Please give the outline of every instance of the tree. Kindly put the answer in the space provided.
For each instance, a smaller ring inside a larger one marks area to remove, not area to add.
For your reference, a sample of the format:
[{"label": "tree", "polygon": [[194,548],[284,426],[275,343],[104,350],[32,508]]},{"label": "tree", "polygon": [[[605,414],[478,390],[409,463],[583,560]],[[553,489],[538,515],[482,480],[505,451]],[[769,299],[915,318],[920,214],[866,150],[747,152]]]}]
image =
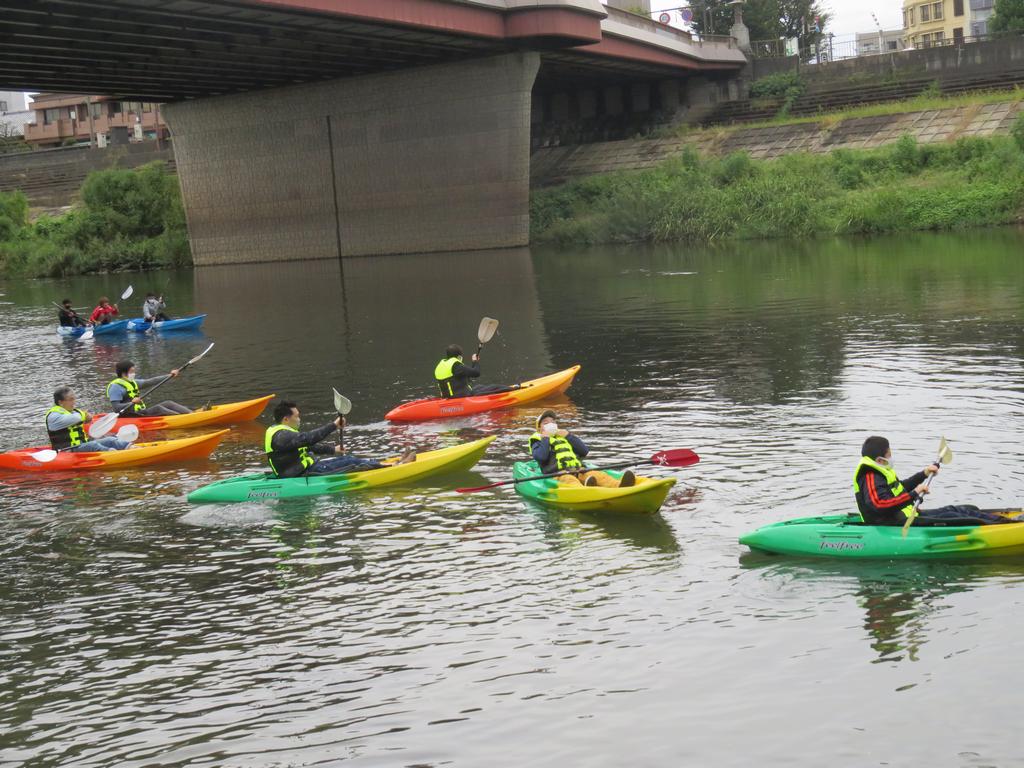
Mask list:
[{"label": "tree", "polygon": [[[742,7],[744,21],[750,32],[750,41],[776,40],[783,38],[799,38],[801,50],[806,50],[820,39],[830,17],[821,7],[818,0],[748,0]],[[690,5],[694,15],[693,24],[699,34],[727,34],[733,22],[733,10],[726,0],[691,0]],[[710,10],[711,26],[705,30],[705,10]],[[1016,3],[1024,3],[1024,0],[1009,0]],[[997,4],[1007,0],[996,0]]]},{"label": "tree", "polygon": [[995,0],[994,12],[988,23],[988,28],[994,32],[1019,31],[1024,30],[1024,0]]}]

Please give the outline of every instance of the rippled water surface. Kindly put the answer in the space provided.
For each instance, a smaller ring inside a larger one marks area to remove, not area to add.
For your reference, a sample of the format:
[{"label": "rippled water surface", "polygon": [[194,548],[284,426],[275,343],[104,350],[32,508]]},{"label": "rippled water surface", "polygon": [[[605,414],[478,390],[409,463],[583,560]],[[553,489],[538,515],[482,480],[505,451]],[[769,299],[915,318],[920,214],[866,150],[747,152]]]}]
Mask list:
[{"label": "rippled water surface", "polygon": [[[298,400],[310,427],[331,418],[331,386],[352,398],[350,446],[367,455],[499,436],[477,470],[418,486],[290,503],[190,506],[184,495],[201,484],[259,466],[264,418],[236,428],[209,462],[78,476],[0,476],[0,765],[51,766],[704,766],[1024,766],[1016,720],[1024,674],[1024,560],[958,564],[803,561],[750,555],[736,541],[742,531],[787,517],[849,510],[858,445],[870,432],[890,435],[900,473],[909,474],[931,459],[940,434],[952,443],[956,461],[934,484],[933,502],[1009,506],[1024,498],[1020,453],[1024,351],[1021,234],[999,231],[852,242],[741,244],[718,250],[672,247],[458,254],[202,269],[191,272],[0,283],[0,445],[13,448],[46,441],[41,417],[56,384],[73,382],[95,410],[117,359],[132,358],[145,376],[165,372],[216,340],[214,351],[160,394],[195,406],[273,393]],[[542,407],[411,426],[390,426],[382,415],[396,403],[430,392],[432,367],[451,340],[469,347],[482,315],[500,318],[500,333],[484,350],[486,382],[513,381],[580,362],[577,383],[553,405],[603,460],[647,455],[663,447],[693,447],[703,462],[686,471],[659,515],[643,519],[559,514],[530,506],[508,491],[459,496],[449,489],[508,477]],[[203,333],[71,342],[56,337],[54,301],[70,295],[81,306],[130,283],[140,292],[167,287],[172,313],[209,312]]]}]

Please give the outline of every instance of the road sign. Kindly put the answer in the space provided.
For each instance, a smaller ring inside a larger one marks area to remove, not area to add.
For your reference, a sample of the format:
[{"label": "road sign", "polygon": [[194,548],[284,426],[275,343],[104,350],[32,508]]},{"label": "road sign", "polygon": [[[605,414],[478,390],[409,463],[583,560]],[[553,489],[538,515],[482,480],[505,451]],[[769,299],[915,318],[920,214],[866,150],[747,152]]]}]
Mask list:
[{"label": "road sign", "polygon": [[690,8],[686,8],[681,11],[681,15],[683,23],[690,23],[693,19],[693,12]]},{"label": "road sign", "polygon": [[661,13],[659,16],[659,21],[663,24],[668,24],[671,20],[671,16],[667,13]]}]

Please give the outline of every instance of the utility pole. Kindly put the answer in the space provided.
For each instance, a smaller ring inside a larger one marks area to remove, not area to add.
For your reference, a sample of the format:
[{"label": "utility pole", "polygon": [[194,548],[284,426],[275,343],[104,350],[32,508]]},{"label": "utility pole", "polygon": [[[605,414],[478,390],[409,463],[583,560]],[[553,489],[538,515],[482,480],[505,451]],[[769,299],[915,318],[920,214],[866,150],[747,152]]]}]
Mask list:
[{"label": "utility pole", "polygon": [[874,12],[872,10],[871,15],[873,20],[878,30],[878,36],[879,54],[885,53],[884,38],[884,33],[882,27],[879,22]]},{"label": "utility pole", "polygon": [[87,95],[87,101],[86,105],[88,117],[89,133],[89,145],[91,149],[96,147],[96,140],[94,126],[92,104],[93,104],[91,95]]}]

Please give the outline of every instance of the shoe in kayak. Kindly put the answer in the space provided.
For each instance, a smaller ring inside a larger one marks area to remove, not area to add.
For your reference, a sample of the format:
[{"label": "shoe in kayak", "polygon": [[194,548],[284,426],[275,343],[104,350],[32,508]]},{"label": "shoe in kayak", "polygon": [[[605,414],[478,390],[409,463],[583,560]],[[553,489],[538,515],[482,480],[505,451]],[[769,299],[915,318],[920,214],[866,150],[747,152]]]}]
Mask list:
[{"label": "shoe in kayak", "polygon": [[85,452],[59,452],[53,461],[42,463],[33,458],[31,454],[44,450],[46,446],[18,450],[0,453],[0,469],[20,471],[68,471],[118,469],[159,463],[192,460],[208,457],[230,430],[226,429],[194,437],[154,442],[135,443],[131,448],[119,451]]},{"label": "shoe in kayak", "polygon": [[[440,474],[471,469],[480,459],[495,437],[491,437],[443,449],[418,453],[414,461],[361,472],[306,476],[293,478],[280,478],[269,472],[247,475],[216,482],[193,491],[188,497],[189,502],[237,502],[295,498],[344,493],[415,481]],[[385,461],[397,462],[399,457],[393,457]]]},{"label": "shoe in kayak", "polygon": [[[656,479],[637,476],[635,484],[629,487],[609,488],[597,486],[565,485],[558,482],[558,478],[547,478],[514,484],[515,489],[521,496],[546,506],[564,511],[583,512],[606,512],[636,514],[654,514],[660,509],[676,480],[672,478]],[[536,462],[516,462],[513,467],[513,478],[518,479],[542,474]],[[614,471],[607,472],[614,477],[621,477],[623,473]]]},{"label": "shoe in kayak", "polygon": [[[214,405],[207,410],[199,410],[192,413],[163,416],[118,418],[111,430],[115,432],[121,427],[130,424],[134,425],[142,432],[161,430],[194,428],[234,423],[256,419],[275,395],[274,394],[250,400]],[[99,413],[92,417],[93,422],[106,414]]]},{"label": "shoe in kayak", "polygon": [[207,314],[193,316],[163,321],[148,322],[141,318],[132,319],[128,321],[127,330],[142,333],[152,330],[161,332],[166,331],[195,329],[200,328]]},{"label": "shoe in kayak", "polygon": [[518,389],[496,394],[453,398],[433,398],[414,401],[400,405],[387,413],[385,418],[391,421],[418,421],[434,419],[460,417],[468,415],[519,406],[566,392],[580,368],[579,364],[570,368],[536,379],[521,383]]},{"label": "shoe in kayak", "polygon": [[[865,558],[896,559],[901,558],[944,559],[1016,555],[1024,554],[1024,523],[966,526],[911,526],[904,537],[902,526],[880,526],[863,524],[858,516],[841,515],[794,519],[765,526],[740,537],[739,541],[753,550],[775,554],[839,558]],[[1009,516],[1019,514],[1018,510],[991,510]]]}]

